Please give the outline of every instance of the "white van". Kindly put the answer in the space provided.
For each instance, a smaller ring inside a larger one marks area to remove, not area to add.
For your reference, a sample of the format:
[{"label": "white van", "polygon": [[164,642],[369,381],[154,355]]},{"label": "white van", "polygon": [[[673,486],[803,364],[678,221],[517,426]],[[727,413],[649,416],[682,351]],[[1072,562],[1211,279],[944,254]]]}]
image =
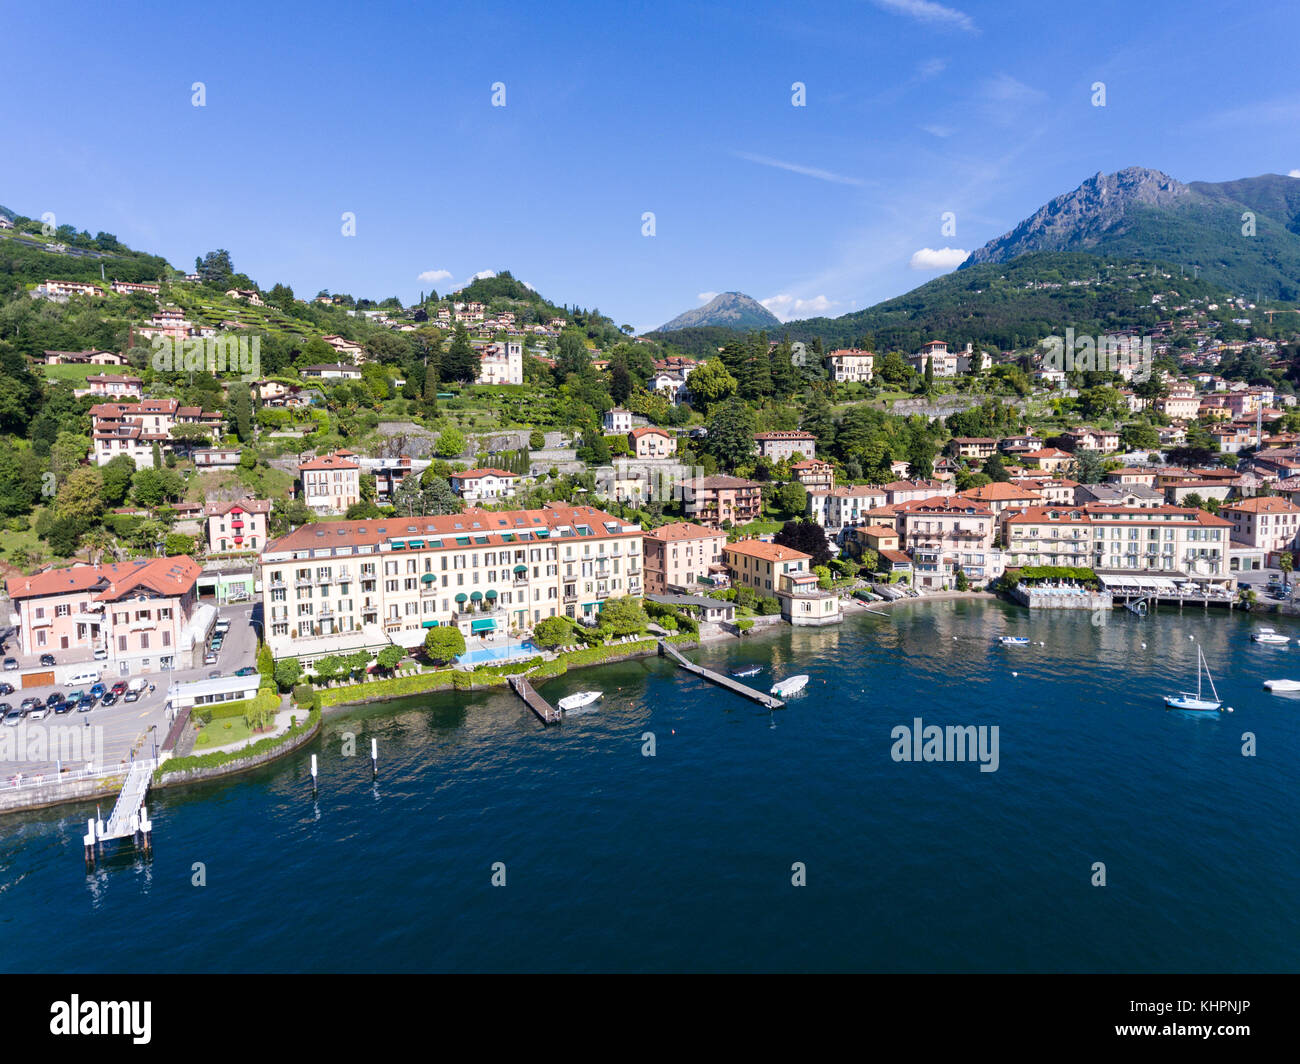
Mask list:
[{"label": "white van", "polygon": [[83,669],[72,673],[66,678],[65,683],[70,686],[74,687],[99,683],[101,678],[100,670],[96,669]]},{"label": "white van", "polygon": [[128,690],[138,692],[142,692],[148,685],[147,679],[141,677],[137,677],[129,681],[128,686]]}]

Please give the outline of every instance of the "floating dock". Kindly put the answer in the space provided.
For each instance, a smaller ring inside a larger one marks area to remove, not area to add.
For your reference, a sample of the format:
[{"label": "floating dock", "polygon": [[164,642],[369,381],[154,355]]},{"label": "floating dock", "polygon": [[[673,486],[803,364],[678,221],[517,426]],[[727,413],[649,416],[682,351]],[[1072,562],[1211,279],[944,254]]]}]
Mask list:
[{"label": "floating dock", "polygon": [[83,840],[87,864],[93,866],[96,847],[101,849],[104,842],[120,838],[133,837],[138,848],[142,843],[146,851],[151,849],[152,822],[149,818],[144,803],[157,762],[152,759],[139,759],[132,762],[125,782],[107,822],[92,819],[88,821],[88,831]]},{"label": "floating dock", "polygon": [[658,641],[659,654],[672,660],[680,667],[702,678],[771,709],[784,708],[785,702],[769,694],[762,693],[731,678],[698,665],[686,659],[681,653],[662,639]]},{"label": "floating dock", "polygon": [[529,707],[545,725],[550,725],[560,723],[562,718],[560,711],[553,707],[539,695],[524,676],[519,674],[507,676],[510,685],[515,692]]}]

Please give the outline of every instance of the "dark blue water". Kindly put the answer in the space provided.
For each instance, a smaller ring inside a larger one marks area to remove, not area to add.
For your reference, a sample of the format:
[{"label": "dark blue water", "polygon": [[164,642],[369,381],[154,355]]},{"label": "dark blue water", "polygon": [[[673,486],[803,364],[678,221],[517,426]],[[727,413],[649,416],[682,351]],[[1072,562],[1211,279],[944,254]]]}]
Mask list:
[{"label": "dark blue water", "polygon": [[[127,848],[86,875],[81,853],[84,807],[0,820],[0,969],[15,971],[767,970],[1008,971],[1300,970],[1297,766],[1300,762],[1300,701],[1267,694],[1262,679],[1300,676],[1300,647],[1278,650],[1249,643],[1250,621],[1220,612],[1136,618],[1120,611],[1095,628],[1087,614],[1035,615],[999,604],[951,602],[899,607],[889,619],[862,615],[829,632],[791,632],[695,652],[707,664],[773,663],[752,685],[801,671],[813,676],[806,694],[774,714],[652,660],[572,673],[542,689],[551,699],[594,686],[607,691],[600,708],[545,732],[509,693],[437,696],[384,704],[329,719],[319,741],[286,761],[225,783],[154,793],[155,855],[146,863]],[[990,774],[969,763],[895,763],[890,730],[918,716],[928,723],[999,725],[1000,767]],[[1231,714],[1203,717],[1166,712],[1159,696],[1194,681],[1196,642],[1200,640]],[[1025,633],[1047,647],[994,648],[993,636]],[[321,757],[321,788],[314,799],[307,766],[312,749]],[[380,777],[371,780],[369,738],[379,740]],[[341,756],[344,731],[357,735],[357,757]],[[1091,886],[1093,862],[1105,862],[1107,886]],[[1255,734],[1258,756],[1242,757],[1243,731]],[[493,862],[505,863],[506,887],[491,886]],[[655,733],[657,756],[642,757],[643,732]],[[807,886],[791,885],[793,863],[806,865]],[[203,862],[207,886],[192,886],[193,863]],[[1272,622],[1297,637],[1300,623]]]}]

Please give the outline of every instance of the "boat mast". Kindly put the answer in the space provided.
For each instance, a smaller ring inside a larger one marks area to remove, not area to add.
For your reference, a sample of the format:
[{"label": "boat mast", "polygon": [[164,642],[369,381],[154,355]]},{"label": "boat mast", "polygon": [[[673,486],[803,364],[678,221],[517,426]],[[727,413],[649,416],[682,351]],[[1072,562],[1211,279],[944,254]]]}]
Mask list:
[{"label": "boat mast", "polygon": [[1216,702],[1220,700],[1208,667],[1208,662],[1205,662],[1203,653],[1198,643],[1198,652],[1201,652],[1201,660],[1205,665],[1205,672],[1206,676],[1209,681]]}]

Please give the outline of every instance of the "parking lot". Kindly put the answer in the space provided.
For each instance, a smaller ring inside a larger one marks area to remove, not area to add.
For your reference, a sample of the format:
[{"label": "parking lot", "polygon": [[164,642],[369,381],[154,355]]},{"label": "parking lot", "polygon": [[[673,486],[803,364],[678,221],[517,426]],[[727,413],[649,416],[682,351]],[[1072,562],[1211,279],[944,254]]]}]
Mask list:
[{"label": "parking lot", "polygon": [[[16,776],[53,775],[61,760],[63,769],[82,767],[89,761],[108,766],[130,760],[131,751],[139,745],[140,756],[152,756],[154,739],[161,748],[172,720],[166,708],[170,683],[206,678],[211,674],[232,675],[241,667],[256,667],[257,634],[250,622],[255,607],[245,604],[220,608],[219,618],[230,622],[217,662],[200,667],[143,675],[146,685],[138,701],[129,702],[119,699],[108,707],[97,701],[88,712],[49,713],[37,720],[29,713],[13,724],[0,720],[0,784],[11,782]],[[0,702],[18,710],[25,698],[36,697],[45,702],[56,691],[65,696],[74,689],[65,684],[22,687],[20,682],[21,672],[0,673],[0,680],[17,688],[12,694],[0,694]],[[112,668],[101,668],[105,688],[131,677],[118,677]],[[90,682],[75,688],[89,693]],[[101,666],[105,663],[90,662],[87,667]],[[5,633],[11,647],[13,633]]]}]

